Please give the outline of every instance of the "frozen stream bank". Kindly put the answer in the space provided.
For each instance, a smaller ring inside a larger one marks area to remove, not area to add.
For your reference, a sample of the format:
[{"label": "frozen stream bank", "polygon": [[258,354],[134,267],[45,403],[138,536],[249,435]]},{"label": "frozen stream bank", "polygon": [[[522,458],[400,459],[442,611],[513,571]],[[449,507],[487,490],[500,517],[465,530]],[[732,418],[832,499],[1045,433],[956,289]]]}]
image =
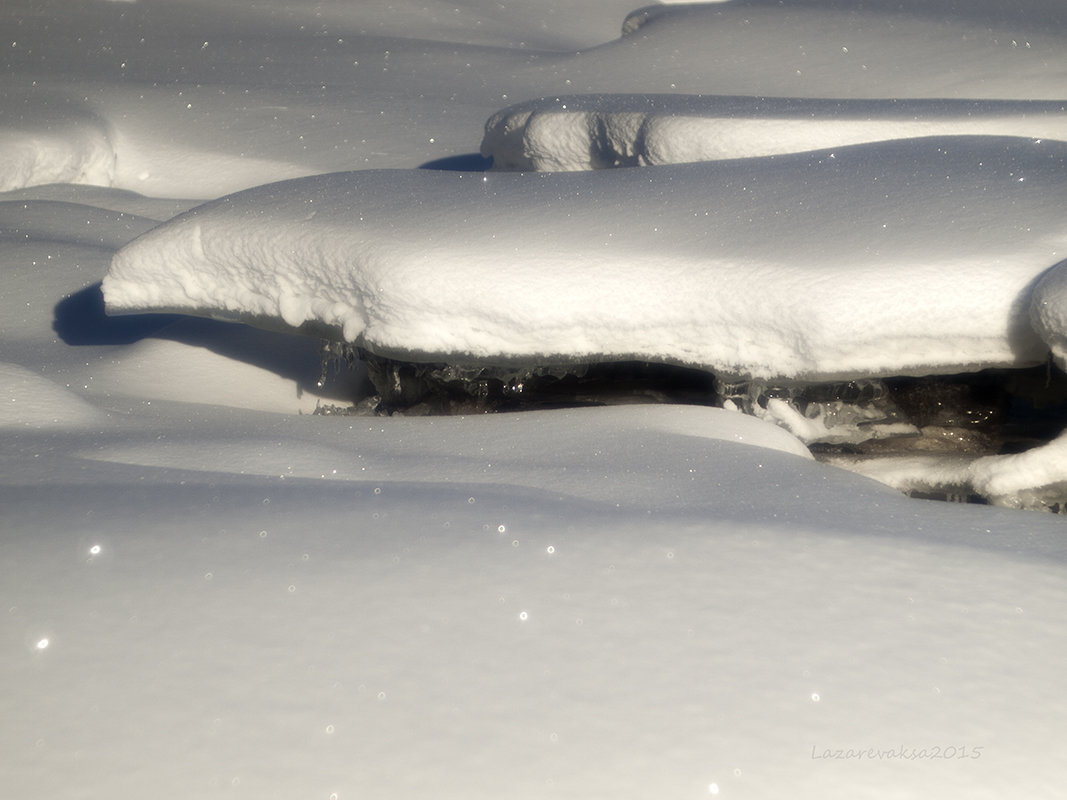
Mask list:
[{"label": "frozen stream bank", "polygon": [[[945,395],[943,413],[909,413],[915,385],[882,379],[1026,369],[1063,359],[1067,296],[1058,277],[1067,247],[1067,143],[1014,138],[957,136],[898,140],[775,157],[593,172],[516,174],[383,171],[336,173],[258,187],[199,206],[135,240],[116,254],[102,288],[109,312],[182,312],[322,336],[369,352],[386,408],[413,405],[434,386],[466,381],[475,393],[515,396],[543,368],[622,361],[676,364],[714,375],[714,395],[704,398],[775,420],[809,443],[841,444],[923,433],[921,448],[982,455],[1002,453],[1003,431],[1030,413],[1065,401],[1042,377],[1013,372],[986,398]],[[806,399],[792,389],[817,384],[844,385],[820,399]],[[435,370],[392,365],[439,364]]]}]

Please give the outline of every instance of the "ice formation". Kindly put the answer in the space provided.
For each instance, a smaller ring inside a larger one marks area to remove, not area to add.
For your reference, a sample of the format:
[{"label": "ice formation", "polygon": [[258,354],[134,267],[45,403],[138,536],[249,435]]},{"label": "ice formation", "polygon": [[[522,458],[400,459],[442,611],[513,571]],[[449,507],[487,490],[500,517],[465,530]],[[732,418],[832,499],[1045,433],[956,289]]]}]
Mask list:
[{"label": "ice formation", "polygon": [[850,100],[668,95],[564,95],[519,103],[498,112],[488,119],[480,153],[493,159],[493,169],[524,170],[584,170],[620,166],[657,165],[789,153],[893,139],[940,135],[1004,135],[1067,141],[1067,105],[1061,102],[942,100]]}]

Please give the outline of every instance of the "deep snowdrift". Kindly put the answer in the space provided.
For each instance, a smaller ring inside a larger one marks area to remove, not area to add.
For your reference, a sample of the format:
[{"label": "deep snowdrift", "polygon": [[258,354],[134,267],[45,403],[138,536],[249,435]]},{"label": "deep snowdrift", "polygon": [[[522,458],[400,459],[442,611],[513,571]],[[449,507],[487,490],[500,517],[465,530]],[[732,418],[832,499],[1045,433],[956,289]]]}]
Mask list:
[{"label": "deep snowdrift", "polygon": [[[334,174],[260,187],[201,206],[135,241],[117,255],[102,288],[110,312],[175,310],[320,333],[416,361],[483,362],[607,360],[632,357],[689,364],[731,376],[817,380],[1032,365],[1046,359],[1049,345],[1036,335],[1029,321],[1032,284],[1067,255],[1067,144],[967,137],[921,139],[769,159],[595,173],[521,175],[385,171]],[[1056,340],[1059,298],[1044,294],[1043,334]]]}]

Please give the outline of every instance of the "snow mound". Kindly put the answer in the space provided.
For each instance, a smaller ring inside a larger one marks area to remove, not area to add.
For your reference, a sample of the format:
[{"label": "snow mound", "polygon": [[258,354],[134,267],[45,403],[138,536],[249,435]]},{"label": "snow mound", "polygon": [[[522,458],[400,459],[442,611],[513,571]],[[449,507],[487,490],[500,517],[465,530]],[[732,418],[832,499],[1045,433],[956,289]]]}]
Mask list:
[{"label": "snow mound", "polygon": [[86,426],[98,426],[107,420],[106,415],[68,390],[30,370],[15,364],[0,362],[0,428],[70,428]]},{"label": "snow mound", "polygon": [[1021,453],[1001,456],[992,456],[976,461],[971,467],[972,483],[978,493],[996,505],[1028,508],[1055,505],[1048,497],[1059,501],[1055,508],[1062,513],[1067,512],[1067,507],[1063,507],[1063,498],[1067,492],[1067,435],[1062,435],[1050,443]]},{"label": "snow mound", "polygon": [[214,353],[205,348],[167,340],[147,339],[125,349],[122,356],[94,370],[94,382],[107,387],[107,395],[140,398],[164,398],[169,401],[226,406],[233,408],[289,413],[314,412],[318,398],[300,391],[296,384],[268,370]]},{"label": "snow mound", "polygon": [[[76,456],[94,461],[199,471],[344,481],[355,483],[398,479],[446,484],[521,485],[527,489],[617,506],[634,503],[665,510],[682,502],[706,502],[709,464],[717,463],[716,471],[728,474],[731,461],[740,471],[748,458],[799,470],[813,466],[812,456],[800,442],[784,430],[746,415],[698,406],[640,405],[556,410],[477,416],[479,435],[469,436],[472,417],[395,420],[408,433],[400,440],[373,436],[374,426],[359,425],[335,432],[339,439],[317,436],[280,448],[267,427],[258,436],[232,437],[203,436],[159,442],[155,430],[139,439],[127,436],[118,442],[95,442]],[[643,453],[643,469],[614,473],[605,481],[605,464],[625,463],[629,453]],[[525,425],[539,431],[535,441],[521,437]],[[555,466],[564,454],[569,462],[565,471]],[[694,454],[690,459],[677,459],[679,450]],[[677,442],[675,449],[662,446],[665,441]],[[522,442],[497,448],[497,442]]]},{"label": "snow mound", "polygon": [[115,250],[159,224],[159,220],[124,212],[71,202],[35,199],[31,200],[0,200],[0,235],[12,236],[19,242],[39,241],[60,242]]},{"label": "snow mound", "polygon": [[[312,413],[320,403],[336,402],[337,398],[315,386],[313,375],[299,373],[293,365],[308,364],[313,372],[317,364],[318,344],[302,337],[272,337],[264,332],[238,327],[228,341],[229,351],[216,352],[207,346],[196,344],[196,328],[179,322],[158,332],[157,336],[179,336],[184,332],[194,343],[158,338],[147,338],[123,349],[122,353],[92,368],[92,380],[87,382],[91,393],[108,397],[141,398],[289,414]],[[252,347],[261,349],[260,363],[249,363]]]},{"label": "snow mound", "polygon": [[1035,287],[1030,308],[1031,321],[1038,334],[1049,344],[1053,358],[1061,369],[1067,369],[1067,261],[1049,270],[1040,280]]},{"label": "snow mound", "polygon": [[494,169],[525,170],[582,170],[621,166],[654,165],[781,154],[901,138],[941,135],[1006,135],[1067,141],[1067,105],[1059,102],[939,100],[844,100],[683,95],[621,95],[556,96],[513,105],[490,117],[481,147],[482,156],[492,157]]},{"label": "snow mound", "polygon": [[975,459],[924,454],[878,458],[830,457],[826,461],[879,481],[898,490],[916,495],[944,496],[961,501],[976,497],[994,506],[1067,513],[1067,434],[1062,434],[1050,442],[1019,453],[987,456]]},{"label": "snow mound", "polygon": [[960,137],[906,140],[807,154],[595,173],[480,174],[385,170],[330,174],[259,187],[194,208],[119,250],[102,285],[108,312],[179,311],[301,331],[359,344],[377,354],[417,361],[488,363],[600,361],[631,358],[687,364],[730,376],[810,380],[954,372],[1039,364],[1048,349],[1027,318],[1032,284],[1067,251],[1067,144],[1002,138]]},{"label": "snow mound", "polygon": [[632,12],[624,22],[622,39],[582,53],[582,74],[571,74],[570,92],[614,91],[585,78],[596,71],[603,75],[609,65],[631,79],[623,91],[746,95],[772,97],[1035,99],[1063,101],[1067,75],[1067,17],[1061,4],[967,3],[966,13],[957,1],[872,3],[861,0],[806,0],[783,3],[778,0],[736,0],[725,3],[651,6]]},{"label": "snow mound", "polygon": [[31,113],[16,116],[11,110],[0,116],[0,191],[8,191],[41,184],[64,183],[109,186],[114,178],[116,158],[105,122],[91,113],[73,109],[53,110],[35,107]]}]

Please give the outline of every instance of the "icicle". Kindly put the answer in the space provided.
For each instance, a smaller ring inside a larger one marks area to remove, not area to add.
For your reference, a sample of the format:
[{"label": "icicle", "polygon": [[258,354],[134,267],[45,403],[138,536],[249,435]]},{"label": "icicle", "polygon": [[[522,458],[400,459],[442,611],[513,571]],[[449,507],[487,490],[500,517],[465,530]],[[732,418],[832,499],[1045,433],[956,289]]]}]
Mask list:
[{"label": "icicle", "polygon": [[342,363],[347,366],[351,366],[356,359],[356,351],[352,346],[346,343],[322,339],[320,350],[320,375],[316,385],[319,389],[323,388],[331,374],[336,375],[340,370]]}]

